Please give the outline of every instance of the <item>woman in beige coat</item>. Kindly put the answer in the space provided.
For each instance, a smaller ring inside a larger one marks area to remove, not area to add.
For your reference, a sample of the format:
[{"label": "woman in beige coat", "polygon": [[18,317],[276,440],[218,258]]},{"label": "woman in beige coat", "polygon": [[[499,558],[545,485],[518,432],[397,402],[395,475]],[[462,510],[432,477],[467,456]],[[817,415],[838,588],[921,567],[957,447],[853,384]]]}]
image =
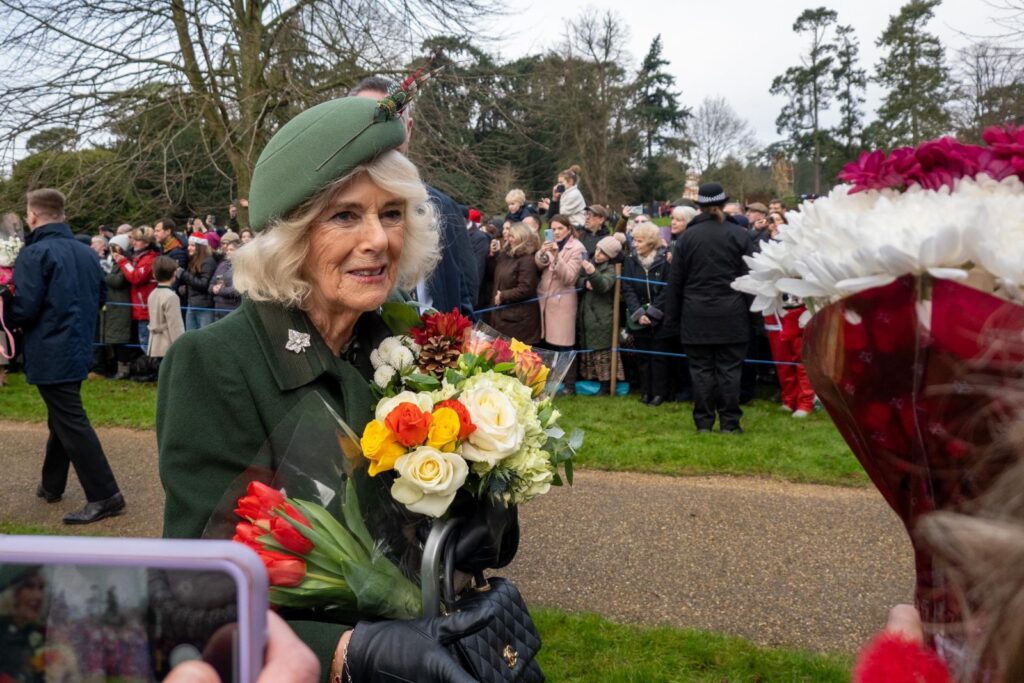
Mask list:
[{"label": "woman in beige coat", "polygon": [[541,333],[545,347],[556,350],[568,350],[573,348],[576,340],[576,326],[577,300],[576,283],[586,251],[582,243],[572,236],[569,218],[562,213],[551,218],[550,225],[554,240],[545,243],[535,257],[535,261],[541,272],[540,283],[537,290],[541,312]]}]

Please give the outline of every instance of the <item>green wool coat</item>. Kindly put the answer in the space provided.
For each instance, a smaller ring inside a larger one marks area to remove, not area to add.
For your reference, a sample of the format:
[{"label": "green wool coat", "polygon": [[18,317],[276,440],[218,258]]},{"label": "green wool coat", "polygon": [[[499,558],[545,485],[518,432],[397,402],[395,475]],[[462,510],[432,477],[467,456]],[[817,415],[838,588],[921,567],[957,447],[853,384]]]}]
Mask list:
[{"label": "green wool coat", "polygon": [[[611,348],[611,340],[613,321],[614,288],[616,279],[614,263],[606,262],[601,264],[595,264],[595,272],[589,275],[581,269],[577,282],[577,288],[581,288],[579,304],[579,316],[581,336],[579,343],[582,349],[605,350]],[[591,283],[592,289],[586,289],[586,282]]]},{"label": "green wool coat", "polygon": [[106,344],[131,344],[132,310],[129,305],[131,301],[131,285],[126,279],[123,272],[115,266],[112,272],[106,275],[107,299],[101,313],[100,321],[101,329],[101,341]]},{"label": "green wool coat", "polygon": [[[173,344],[161,365],[158,388],[157,431],[160,476],[166,495],[163,536],[173,538],[201,538],[213,512],[239,496],[239,482],[256,469],[273,475],[282,456],[267,444],[290,442],[288,431],[301,436],[305,429],[298,416],[318,396],[359,435],[373,415],[374,400],[367,382],[373,373],[368,354],[389,332],[377,313],[365,313],[357,323],[354,341],[342,359],[333,355],[305,314],[276,305],[244,300],[240,308],[216,323],[184,334]],[[351,626],[299,618],[288,619],[291,626],[321,659],[323,681],[327,680],[331,659],[341,634]],[[286,349],[290,330],[309,334],[310,346],[298,352]],[[232,527],[223,525],[206,536],[231,537]]]}]

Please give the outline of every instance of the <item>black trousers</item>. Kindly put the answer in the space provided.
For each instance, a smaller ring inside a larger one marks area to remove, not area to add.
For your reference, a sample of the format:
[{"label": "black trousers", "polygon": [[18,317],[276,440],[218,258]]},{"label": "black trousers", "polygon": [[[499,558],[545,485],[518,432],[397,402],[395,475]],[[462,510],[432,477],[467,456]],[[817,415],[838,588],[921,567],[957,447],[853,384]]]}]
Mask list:
[{"label": "black trousers", "polygon": [[47,407],[49,434],[42,470],[42,486],[51,494],[63,493],[67,484],[69,465],[73,466],[89,502],[105,500],[118,492],[118,486],[98,438],[88,419],[81,401],[81,381],[68,383],[45,385],[38,385],[39,392]]},{"label": "black trousers", "polygon": [[720,430],[727,431],[739,428],[742,414],[739,403],[742,367],[748,343],[713,345],[685,345],[689,360],[694,396],[693,418],[697,429],[713,429],[717,413]]},{"label": "black trousers", "polygon": [[659,396],[665,399],[671,398],[670,392],[669,356],[659,355],[670,351],[671,339],[657,339],[651,334],[635,333],[634,338],[636,348],[639,353],[634,353],[640,387],[640,393],[652,397]]}]

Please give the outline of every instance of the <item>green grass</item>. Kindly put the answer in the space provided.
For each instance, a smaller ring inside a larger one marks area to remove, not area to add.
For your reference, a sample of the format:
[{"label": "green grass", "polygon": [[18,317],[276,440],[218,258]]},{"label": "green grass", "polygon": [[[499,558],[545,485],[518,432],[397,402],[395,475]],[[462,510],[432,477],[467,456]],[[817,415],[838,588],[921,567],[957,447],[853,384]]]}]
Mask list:
[{"label": "green grass", "polygon": [[[744,407],[744,435],[694,434],[690,403],[668,403],[649,409],[633,395],[624,397],[566,397],[556,400],[566,427],[582,427],[587,437],[577,460],[578,466],[615,471],[634,471],[676,475],[718,474],[764,476],[790,481],[842,485],[866,485],[868,479],[825,413],[815,413],[805,420],[795,420],[770,401],[757,401]],[[155,385],[98,379],[83,382],[83,401],[93,425],[153,429],[155,410]],[[13,374],[7,387],[0,389],[0,416],[8,420],[45,421],[45,408],[35,388],[25,384],[23,375]]]},{"label": "green grass", "polygon": [[[129,381],[117,381],[99,379],[82,382],[82,400],[93,426],[111,426],[150,429],[154,428],[156,391],[155,384],[146,384]],[[24,374],[16,373],[8,376],[8,386],[0,388],[0,418],[23,421],[46,422],[45,406],[35,387],[26,384]]]},{"label": "green grass", "polygon": [[675,475],[720,474],[766,476],[790,481],[839,485],[867,485],[868,478],[824,412],[815,413],[803,420],[794,419],[774,402],[759,399],[744,407],[744,435],[696,434],[692,419],[692,403],[666,403],[654,409],[642,404],[636,396],[616,397],[593,397],[571,396],[558,399],[558,408],[564,413],[563,426],[584,428],[587,437],[576,461],[581,466],[610,470],[650,472]]},{"label": "green grass", "polygon": [[664,627],[651,627],[617,624],[595,615],[574,615],[552,609],[531,609],[544,643],[538,659],[548,680],[564,683],[599,681],[603,683],[648,683],[667,682],[706,683],[743,682],[848,682],[853,661],[849,657],[800,651],[759,647],[739,638],[698,631]]},{"label": "green grass", "polygon": [[36,525],[30,525],[0,521],[0,534],[19,535],[59,535],[59,531]]}]

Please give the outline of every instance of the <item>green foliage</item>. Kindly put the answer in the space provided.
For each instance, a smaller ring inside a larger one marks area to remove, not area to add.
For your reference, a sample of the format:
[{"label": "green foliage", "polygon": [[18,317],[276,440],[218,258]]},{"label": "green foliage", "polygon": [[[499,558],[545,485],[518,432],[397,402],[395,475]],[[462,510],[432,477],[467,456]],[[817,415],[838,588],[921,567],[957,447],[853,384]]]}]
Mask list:
[{"label": "green foliage", "polygon": [[531,611],[543,641],[538,660],[548,680],[569,683],[600,681],[604,683],[801,683],[848,682],[853,663],[847,656],[760,647],[739,638],[693,630],[618,624],[592,614],[573,615],[559,610],[532,607]]},{"label": "green foliage", "polygon": [[[634,86],[637,98],[634,114],[640,124],[646,150],[646,164],[651,165],[655,150],[686,153],[685,138],[681,135],[685,130],[686,119],[690,116],[689,110],[679,104],[679,93],[672,90],[676,79],[664,69],[671,64],[662,57],[662,43],[660,34],[654,38],[639,70]],[[645,199],[654,199],[645,194]]]},{"label": "green foliage", "polygon": [[63,126],[56,126],[39,132],[30,136],[26,142],[26,149],[30,152],[63,152],[73,148],[78,143],[79,136],[76,130]]},{"label": "green foliage", "polygon": [[[859,150],[861,134],[863,127],[863,113],[862,106],[866,100],[864,95],[867,84],[867,75],[865,70],[859,66],[859,43],[851,26],[843,25],[836,28],[837,46],[834,65],[831,73],[835,90],[835,98],[839,105],[839,123],[833,128],[832,135],[840,149],[840,154],[847,160],[853,160]],[[830,174],[824,177],[835,177]]]},{"label": "green foliage", "polygon": [[821,171],[822,149],[830,138],[829,132],[821,126],[820,117],[827,110],[835,94],[836,85],[833,77],[837,48],[831,38],[837,19],[837,12],[823,7],[804,10],[792,26],[795,33],[809,36],[809,46],[799,65],[790,67],[773,80],[770,90],[771,94],[785,96],[788,100],[776,120],[778,132],[787,134],[795,152],[812,160],[814,171],[814,193],[821,193]]},{"label": "green foliage", "polygon": [[888,90],[877,113],[878,119],[870,128],[869,135],[876,144],[884,142],[889,147],[913,145],[949,132],[951,124],[951,114],[949,109],[950,89],[950,72],[945,63],[944,48],[937,36],[925,30],[941,0],[911,0],[893,17],[876,44],[888,53],[878,62],[874,80]]}]

